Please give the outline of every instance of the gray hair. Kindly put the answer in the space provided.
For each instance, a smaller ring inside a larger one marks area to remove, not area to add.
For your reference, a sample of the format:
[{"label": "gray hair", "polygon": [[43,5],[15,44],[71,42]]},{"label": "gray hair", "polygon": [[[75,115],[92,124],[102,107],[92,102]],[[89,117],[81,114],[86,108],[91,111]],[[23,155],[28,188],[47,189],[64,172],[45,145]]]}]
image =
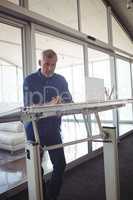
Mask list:
[{"label": "gray hair", "polygon": [[56,57],[57,59],[57,55],[55,51],[51,49],[47,49],[47,50],[42,51],[42,56],[46,57],[45,56],[48,58],[51,58]]}]

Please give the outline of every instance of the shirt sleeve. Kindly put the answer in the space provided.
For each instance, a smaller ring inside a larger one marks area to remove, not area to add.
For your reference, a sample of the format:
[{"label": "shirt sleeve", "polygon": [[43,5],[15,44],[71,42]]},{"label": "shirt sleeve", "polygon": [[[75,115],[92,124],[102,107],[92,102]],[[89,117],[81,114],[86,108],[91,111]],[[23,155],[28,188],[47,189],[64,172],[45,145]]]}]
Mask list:
[{"label": "shirt sleeve", "polygon": [[32,105],[31,104],[30,99],[30,95],[32,92],[30,88],[30,84],[28,80],[26,79],[28,78],[25,78],[23,84],[23,102],[25,107]]},{"label": "shirt sleeve", "polygon": [[64,82],[61,95],[61,101],[64,103],[69,103],[73,102],[72,97],[72,96],[69,90],[67,81],[64,79]]}]

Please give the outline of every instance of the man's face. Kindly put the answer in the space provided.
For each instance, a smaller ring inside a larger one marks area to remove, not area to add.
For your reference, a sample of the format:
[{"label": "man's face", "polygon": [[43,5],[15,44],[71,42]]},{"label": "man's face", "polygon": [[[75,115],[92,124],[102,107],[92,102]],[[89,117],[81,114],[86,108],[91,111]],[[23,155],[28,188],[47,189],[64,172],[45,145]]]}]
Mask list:
[{"label": "man's face", "polygon": [[57,57],[55,56],[54,56],[51,58],[44,56],[43,55],[41,61],[40,59],[40,64],[42,68],[44,73],[48,76],[52,75],[54,73],[57,61]]}]

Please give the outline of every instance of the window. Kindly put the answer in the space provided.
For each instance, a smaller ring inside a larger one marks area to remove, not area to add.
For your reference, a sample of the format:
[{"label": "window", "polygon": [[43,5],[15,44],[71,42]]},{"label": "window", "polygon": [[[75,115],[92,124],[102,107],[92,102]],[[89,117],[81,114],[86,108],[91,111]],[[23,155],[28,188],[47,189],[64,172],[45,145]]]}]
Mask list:
[{"label": "window", "polygon": [[[99,128],[97,123],[91,123],[91,127],[92,135],[94,136],[99,134]],[[103,146],[104,145],[100,142],[92,142],[92,151],[94,151]]]},{"label": "window", "polygon": [[[55,72],[60,74],[64,76],[68,82],[69,88],[70,91],[73,97],[74,102],[81,102],[85,101],[85,88],[84,71],[83,50],[82,46],[79,45],[53,36],[41,33],[37,33],[35,34],[36,42],[36,62],[37,68],[39,68],[38,63],[38,61],[40,57],[41,51],[45,50],[46,49],[52,49],[56,52],[58,56],[58,60]],[[84,123],[81,115],[76,115],[77,120],[80,119],[80,122],[76,122],[73,116],[67,116],[63,117],[62,130],[63,143],[64,142],[68,142],[87,137],[87,133],[86,132]],[[66,159],[67,163],[80,157],[88,153],[88,150],[87,143],[83,143],[83,144],[74,145],[66,147],[65,150]]]},{"label": "window", "polygon": [[54,20],[58,22],[68,26],[72,28],[77,30],[78,29],[78,25],[77,8],[77,0],[55,0],[57,1],[53,3],[53,0],[29,0],[29,9],[33,11],[38,13],[39,14]]},{"label": "window", "polygon": [[[6,24],[0,23],[0,112],[4,112],[23,104],[22,103],[23,100],[22,93],[23,71],[22,66],[22,54],[21,29],[16,27],[11,26]],[[1,141],[0,158],[1,156],[0,162],[0,166],[1,170],[0,175],[0,193],[4,192],[17,185],[21,182],[26,179],[25,160],[25,155],[24,150],[20,152],[16,152],[12,155],[10,151],[5,151],[2,149],[10,150],[14,148],[18,147],[22,148],[22,144],[24,147],[25,135],[23,129],[17,132],[17,124],[15,128],[13,125],[4,123],[5,124],[0,124],[0,135]],[[8,132],[7,130],[8,127]]]},{"label": "window", "polygon": [[120,136],[132,130],[133,130],[133,124],[119,124],[119,134]]},{"label": "window", "polygon": [[[26,170],[24,168],[26,167],[23,167],[25,163],[21,162],[21,159],[20,160],[19,158],[20,157],[21,158],[22,157],[21,156],[18,157],[18,161],[19,159],[19,163],[18,166],[15,166],[15,161],[13,161],[13,157],[14,157],[16,156],[11,156],[9,153],[8,158],[9,159],[11,160],[6,161],[6,163],[1,164],[0,179],[0,194],[3,195],[2,193],[4,193],[11,189],[12,188],[13,190],[14,186],[15,186],[23,182],[22,181],[22,180],[26,181]],[[4,155],[7,157],[7,154]]]},{"label": "window", "polygon": [[71,93],[73,97],[74,102],[80,102],[85,101],[85,89],[84,70],[83,55],[83,51],[82,46],[79,45],[71,42],[50,36],[46,35],[47,34],[44,35],[36,33],[36,62],[37,60],[36,64],[39,68],[38,63],[38,61],[40,57],[42,51],[46,49],[52,48],[56,52],[58,56],[58,60],[56,69],[55,73],[56,72],[64,76],[68,82],[69,88]]},{"label": "window", "polygon": [[[92,77],[104,79],[104,85],[109,92],[111,92],[111,82],[110,65],[110,59],[108,55],[104,53],[91,49],[88,48],[88,56],[89,72],[89,76]],[[112,120],[112,111],[108,111],[100,113],[100,118],[103,120]]]},{"label": "window", "polygon": [[[83,122],[75,122],[73,119],[73,122],[70,122],[67,118],[62,124],[62,128],[63,142],[67,142],[74,141],[81,139],[88,137],[87,136],[85,125]],[[65,154],[67,162],[68,163],[88,153],[88,150],[87,143],[81,143],[79,144],[73,145],[65,147]]]},{"label": "window", "polygon": [[102,41],[107,43],[108,41],[107,21],[107,11],[105,6],[102,1],[103,0],[80,0],[81,12],[81,30],[82,32],[92,36]]},{"label": "window", "polygon": [[[106,54],[102,52],[88,48],[88,52],[89,76],[92,77],[104,79],[104,85],[109,92],[111,91],[111,82],[110,65],[110,59],[109,55]],[[111,109],[110,111],[105,111],[100,113],[99,115],[101,120],[110,121],[112,122],[113,121],[113,117]],[[91,115],[91,121],[92,119],[91,125],[92,135],[94,135],[99,134],[99,130],[98,125],[94,120],[95,120],[95,116],[93,115]],[[93,151],[103,146],[103,144],[101,143],[93,142],[92,145],[92,149]],[[109,124],[105,124],[105,126],[109,126],[107,125]],[[111,123],[109,125],[110,126],[113,124]]]},{"label": "window", "polygon": [[112,22],[113,38],[113,43],[114,47],[116,47],[123,50],[124,51],[125,51],[129,53],[133,54],[133,44],[126,33],[118,23],[112,15]]},{"label": "window", "polygon": [[[119,68],[118,70],[117,68],[119,75],[121,71],[120,82],[118,78],[118,97],[123,98],[129,98],[131,97],[131,93],[130,76],[130,63],[122,60],[121,59],[117,59],[117,67]],[[132,120],[132,105],[130,104],[128,105],[126,105],[126,107],[119,109],[119,116],[121,121],[120,122],[119,125],[119,134],[120,136],[124,134],[133,129],[133,125],[131,121],[131,125],[130,123],[123,123],[121,122],[123,120]],[[123,80],[122,77],[123,73],[125,78]],[[133,63],[132,65],[132,71],[133,69]]]},{"label": "window", "polygon": [[23,80],[22,63],[22,53],[21,34],[21,29],[17,28],[4,24],[0,23],[0,74],[1,78],[0,91],[0,103],[6,103],[11,105],[16,104],[22,104],[23,99],[22,94],[22,84]]},{"label": "window", "polygon": [[[126,61],[118,58],[116,59],[117,75],[117,85],[118,99],[122,99],[131,98],[131,78],[130,63],[127,61]],[[127,120],[132,120],[132,106],[131,104],[127,104],[126,107],[120,108],[119,111],[119,115],[120,121],[124,120],[129,121]]]}]

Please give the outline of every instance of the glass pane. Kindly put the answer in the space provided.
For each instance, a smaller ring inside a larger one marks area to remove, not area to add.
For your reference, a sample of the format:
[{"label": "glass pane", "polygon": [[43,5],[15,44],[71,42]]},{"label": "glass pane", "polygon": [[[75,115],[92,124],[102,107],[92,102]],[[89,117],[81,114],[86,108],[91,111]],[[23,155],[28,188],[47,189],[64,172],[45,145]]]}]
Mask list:
[{"label": "glass pane", "polygon": [[121,24],[117,24],[119,23],[114,19],[116,18],[112,17],[112,22],[113,38],[113,44],[114,46],[127,52],[133,54],[133,44],[126,33],[122,28],[123,27],[119,25]]},{"label": "glass pane", "polygon": [[36,37],[36,58],[38,68],[39,68],[38,63],[38,61],[40,57],[41,51],[45,50],[46,49],[54,49],[58,56],[58,60],[56,70],[55,72],[60,74],[64,76],[68,82],[69,88],[75,102],[80,102],[85,101],[85,89],[84,70],[83,51],[83,50],[82,46],[79,45],[59,38],[53,37],[49,35],[43,35],[36,33],[35,37]]},{"label": "glass pane", "polygon": [[121,108],[119,108],[119,115],[120,121],[125,120],[125,121],[129,121],[132,120],[133,116],[132,118],[132,105],[131,104],[127,104],[125,107]]},{"label": "glass pane", "polygon": [[47,174],[53,170],[52,164],[48,153],[47,151],[45,152],[44,153],[43,158],[42,165],[45,170],[44,169],[44,174]]},{"label": "glass pane", "polygon": [[100,1],[94,0],[80,0],[81,10],[81,30],[82,32],[92,36],[98,39],[107,43],[108,41],[107,23],[107,11],[105,6],[101,0]]},{"label": "glass pane", "polygon": [[[4,72],[3,75],[3,89],[4,93],[3,98],[3,102],[15,102],[17,101],[18,103],[17,94],[17,93],[13,91],[17,91],[17,79],[16,68],[14,67],[8,66],[10,67],[4,67],[3,72]],[[9,86],[9,82],[6,80],[10,80],[10,78],[11,76],[13,81],[10,82],[10,88]]]},{"label": "glass pane", "polygon": [[[23,69],[22,68],[22,56],[21,29],[15,27],[0,23],[0,112],[3,112],[18,106],[22,105],[23,98],[22,95]],[[23,182],[26,178],[26,170],[24,146],[25,146],[25,135],[23,131],[23,126],[19,124],[19,122],[12,123],[14,124],[8,123],[0,124],[0,171],[0,193],[5,192],[11,188]],[[15,153],[11,155],[11,151]]]},{"label": "glass pane", "polygon": [[133,124],[119,124],[119,134],[120,136],[128,132],[129,131],[133,130]]},{"label": "glass pane", "polygon": [[53,2],[53,0],[40,0],[38,3],[38,0],[29,0],[29,9],[40,14],[45,16],[58,22],[68,26],[74,29],[78,29],[78,25],[77,8],[77,1],[75,0],[57,0]]},{"label": "glass pane", "polygon": [[[86,129],[84,124],[82,121],[81,123],[69,121],[69,116],[65,117],[63,117],[64,119],[62,123],[62,128],[61,126],[62,131],[62,135],[63,143],[74,141],[88,137],[87,136]],[[65,147],[64,150],[65,152],[66,162],[69,163],[87,154],[88,152],[88,145],[85,141],[85,143],[78,144]],[[43,162],[43,166],[45,166],[45,174],[46,174],[52,170],[52,165],[48,154],[47,151],[44,155]]]},{"label": "glass pane", "polygon": [[118,83],[117,81],[118,93],[118,97],[119,99],[124,98],[131,98],[131,80],[130,76],[131,78],[130,69],[130,63],[121,59],[117,59],[116,66],[117,64],[117,77]]},{"label": "glass pane", "polygon": [[[3,192],[4,193],[10,189],[11,189],[16,185],[17,185],[21,182],[23,181],[21,180],[25,180],[26,175],[24,171],[24,167],[22,170],[22,164],[24,163],[20,162],[19,166],[18,166],[16,171],[13,171],[15,167],[12,163],[14,162],[10,161],[10,166],[9,168],[8,163],[6,164],[1,165],[0,178],[0,183],[3,183],[1,184],[0,185],[0,192],[1,196]],[[6,167],[6,172],[5,170]]]},{"label": "glass pane", "polygon": [[[109,93],[111,92],[111,82],[110,65],[110,57],[106,54],[92,49],[88,49],[88,55],[89,71],[89,76],[92,77],[104,79],[104,85]],[[112,111],[107,111],[105,112],[100,113],[100,118],[103,120],[113,120]],[[93,119],[95,118],[93,117],[92,117]]]},{"label": "glass pane", "polygon": [[[66,120],[65,122],[63,121],[61,129],[62,129],[62,135],[63,143],[74,141],[88,137],[87,136],[87,135],[84,123],[71,122]],[[65,147],[64,150],[65,152],[66,162],[69,163],[87,154],[88,152],[88,145],[85,141],[85,143],[78,144]],[[46,174],[52,170],[52,168],[51,161],[50,161],[48,153],[45,153],[43,160],[43,166],[45,166],[45,174]],[[66,116],[65,118],[67,119]]]},{"label": "glass pane", "polygon": [[[62,125],[62,130],[63,140],[64,144],[66,142],[74,141],[88,137],[87,136],[87,135],[84,123],[71,122],[67,121],[69,122],[63,122]],[[80,143],[82,144],[73,145],[66,147],[65,148],[65,154],[67,163],[68,163],[88,153],[88,150],[87,143]]]},{"label": "glass pane", "polygon": [[[99,133],[99,129],[97,123],[91,123],[92,133],[93,137],[94,135],[98,135]],[[104,145],[100,142],[92,142],[92,151],[94,151],[103,146]]]},{"label": "glass pane", "polygon": [[9,1],[18,5],[19,5],[19,0],[7,0]]},{"label": "glass pane", "polygon": [[[85,92],[84,67],[83,50],[82,46],[79,45],[72,42],[67,41],[60,38],[53,37],[53,36],[41,33],[37,33],[35,34],[36,42],[36,62],[37,68],[39,68],[38,63],[38,61],[40,57],[41,52],[46,49],[52,49],[57,53],[58,59],[58,60],[55,72],[60,74],[64,76],[68,82],[69,89],[73,97],[74,102],[80,102],[85,101]],[[79,139],[87,137],[87,136],[84,124],[75,122],[74,116],[66,116],[68,117],[63,117],[62,128],[62,134],[63,142],[68,142]],[[68,163],[88,153],[88,148],[87,143],[83,143],[83,144],[74,145],[66,147],[65,148],[65,154],[67,163]],[[48,157],[47,156],[45,160],[46,160],[48,168],[47,170],[50,170],[51,168]],[[81,116],[82,115],[76,115],[76,119],[78,119],[83,120]]]},{"label": "glass pane", "polygon": [[[117,59],[116,61],[117,71],[117,81],[118,95],[118,99],[122,99],[131,98],[131,78],[130,67],[130,63],[126,61],[121,59]],[[127,106],[120,109],[119,108],[119,112],[120,120],[132,120],[132,106],[128,104],[129,105],[125,105]]]},{"label": "glass pane", "polygon": [[[22,53],[21,34],[21,29],[13,27],[0,23],[0,69],[1,81],[0,88],[1,94],[0,103],[3,104],[9,104],[12,108],[12,105],[17,105],[22,104],[23,99],[22,94],[22,84],[23,80],[22,65]],[[5,109],[7,109],[7,106],[5,106]]]}]

